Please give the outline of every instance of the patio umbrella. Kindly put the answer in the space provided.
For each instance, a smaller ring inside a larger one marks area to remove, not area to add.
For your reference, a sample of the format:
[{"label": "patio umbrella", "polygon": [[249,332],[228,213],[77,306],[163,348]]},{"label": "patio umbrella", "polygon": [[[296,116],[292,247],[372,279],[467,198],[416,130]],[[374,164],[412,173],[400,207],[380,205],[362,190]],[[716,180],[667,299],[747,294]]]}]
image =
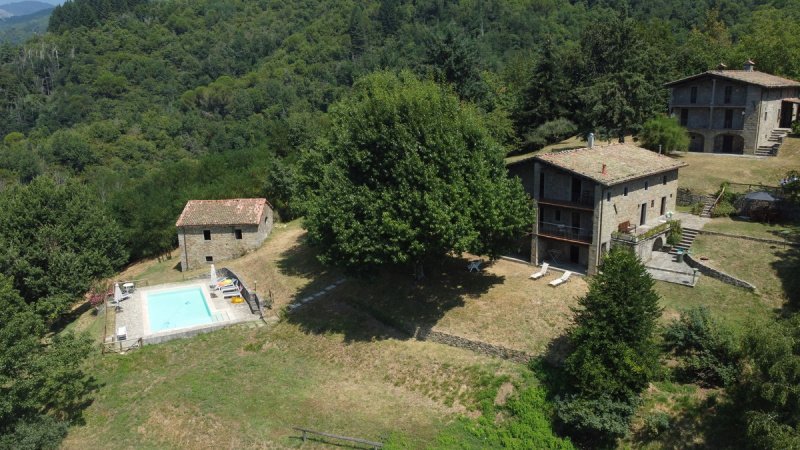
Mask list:
[{"label": "patio umbrella", "polygon": [[775,198],[767,192],[761,191],[759,192],[754,192],[748,193],[745,197],[745,199],[753,201],[758,201],[775,202],[777,198]]},{"label": "patio umbrella", "polygon": [[115,283],[114,296],[114,302],[118,304],[123,298],[123,296],[119,283]]},{"label": "patio umbrella", "polygon": [[215,268],[215,265],[212,263],[210,267],[210,282],[209,282],[211,286],[215,285],[217,281],[217,276]]}]

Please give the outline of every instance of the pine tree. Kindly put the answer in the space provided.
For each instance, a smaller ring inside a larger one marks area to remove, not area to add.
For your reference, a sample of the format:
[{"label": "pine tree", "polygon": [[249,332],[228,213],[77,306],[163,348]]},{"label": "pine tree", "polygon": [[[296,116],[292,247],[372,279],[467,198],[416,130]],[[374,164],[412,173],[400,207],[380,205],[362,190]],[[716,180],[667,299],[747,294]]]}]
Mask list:
[{"label": "pine tree", "polygon": [[657,321],[661,313],[653,281],[636,255],[624,248],[614,248],[604,259],[600,273],[589,281],[589,292],[579,300],[579,309],[576,313],[575,326],[568,335],[574,347],[564,366],[574,393],[559,405],[559,417],[575,432],[576,437],[599,442],[608,442],[624,434],[640,395],[659,368],[659,354],[655,339]]}]

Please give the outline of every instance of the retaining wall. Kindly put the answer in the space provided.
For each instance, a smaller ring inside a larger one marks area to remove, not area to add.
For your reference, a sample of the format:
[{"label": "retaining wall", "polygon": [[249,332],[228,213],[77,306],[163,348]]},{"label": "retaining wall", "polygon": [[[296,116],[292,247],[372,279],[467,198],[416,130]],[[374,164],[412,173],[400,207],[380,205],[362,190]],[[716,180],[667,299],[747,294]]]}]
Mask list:
[{"label": "retaining wall", "polygon": [[418,340],[438,343],[458,348],[469,350],[477,353],[509,360],[520,363],[527,364],[534,356],[521,351],[479,341],[472,340],[458,336],[438,331],[435,331],[428,327],[417,327],[413,333],[413,337]]},{"label": "retaining wall", "polygon": [[741,239],[779,245],[786,245],[791,246],[800,247],[800,242],[795,242],[791,241],[762,238],[720,232],[704,230],[699,230],[699,234],[713,235],[739,239]]},{"label": "retaining wall", "polygon": [[743,288],[754,292],[756,291],[756,287],[750,283],[723,272],[719,270],[706,265],[692,258],[690,254],[684,254],[684,259],[689,266],[698,269],[702,274],[719,280],[727,284]]}]

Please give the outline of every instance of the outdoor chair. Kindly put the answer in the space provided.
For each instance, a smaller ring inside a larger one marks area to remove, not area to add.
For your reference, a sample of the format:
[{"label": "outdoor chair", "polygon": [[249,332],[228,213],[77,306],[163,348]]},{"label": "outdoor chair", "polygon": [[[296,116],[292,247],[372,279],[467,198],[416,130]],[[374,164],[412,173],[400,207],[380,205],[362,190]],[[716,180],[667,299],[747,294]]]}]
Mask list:
[{"label": "outdoor chair", "polygon": [[565,271],[563,275],[559,278],[554,280],[549,283],[550,286],[556,287],[568,281],[572,273],[573,272],[567,271]]},{"label": "outdoor chair", "polygon": [[532,274],[529,278],[532,279],[536,280],[543,277],[547,274],[549,267],[549,263],[543,263],[540,270],[537,272]]},{"label": "outdoor chair", "polygon": [[481,268],[482,261],[480,260],[474,260],[469,263],[467,267],[469,272],[480,272]]}]

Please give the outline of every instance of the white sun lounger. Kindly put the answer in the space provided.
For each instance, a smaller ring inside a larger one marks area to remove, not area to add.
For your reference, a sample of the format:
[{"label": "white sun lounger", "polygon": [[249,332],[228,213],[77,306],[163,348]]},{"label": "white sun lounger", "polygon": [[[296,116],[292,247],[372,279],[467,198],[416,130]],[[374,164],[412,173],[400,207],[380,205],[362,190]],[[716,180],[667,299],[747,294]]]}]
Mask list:
[{"label": "white sun lounger", "polygon": [[550,286],[556,287],[564,283],[569,279],[572,272],[568,271],[565,271],[563,275],[559,278],[554,280],[549,283]]},{"label": "white sun lounger", "polygon": [[535,280],[543,277],[547,274],[549,267],[549,263],[543,263],[540,270],[537,272],[532,274],[529,278]]},{"label": "white sun lounger", "polygon": [[234,297],[243,296],[241,292],[242,291],[237,290],[236,291],[232,291],[224,292],[223,294],[223,298],[225,298],[225,299]]}]

